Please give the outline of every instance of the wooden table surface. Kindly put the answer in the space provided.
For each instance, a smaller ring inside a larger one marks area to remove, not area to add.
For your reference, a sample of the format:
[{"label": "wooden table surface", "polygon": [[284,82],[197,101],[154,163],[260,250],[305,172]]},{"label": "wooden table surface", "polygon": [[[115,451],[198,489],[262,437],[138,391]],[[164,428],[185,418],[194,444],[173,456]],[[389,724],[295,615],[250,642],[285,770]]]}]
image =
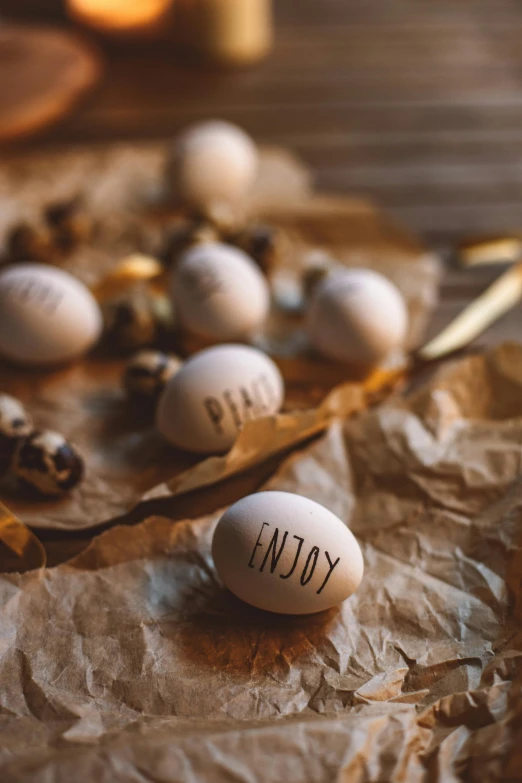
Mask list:
[{"label": "wooden table surface", "polygon": [[[514,231],[522,226],[522,3],[509,0],[277,0],[277,42],[271,58],[253,69],[226,71],[181,63],[168,42],[145,46],[103,46],[108,66],[105,82],[71,117],[40,139],[31,141],[30,146],[100,142],[104,140],[169,137],[188,122],[216,115],[240,124],[260,141],[290,146],[314,169],[319,189],[368,195],[437,250],[446,252],[458,239],[473,233]],[[448,264],[442,288],[441,304],[430,330],[434,334],[499,273],[499,267],[464,272]],[[52,0],[3,0],[2,11],[6,17],[64,22],[61,4]],[[481,345],[522,338],[521,306],[502,319],[480,339]]]}]

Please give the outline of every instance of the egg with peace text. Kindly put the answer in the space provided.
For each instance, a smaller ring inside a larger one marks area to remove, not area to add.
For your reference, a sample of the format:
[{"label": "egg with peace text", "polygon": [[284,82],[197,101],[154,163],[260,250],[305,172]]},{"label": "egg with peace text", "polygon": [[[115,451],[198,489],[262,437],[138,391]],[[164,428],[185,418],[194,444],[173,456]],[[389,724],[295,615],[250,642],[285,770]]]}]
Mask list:
[{"label": "egg with peace text", "polygon": [[0,273],[0,356],[19,364],[40,366],[61,364],[82,356],[98,341],[102,329],[102,319],[100,309],[92,294],[82,282],[63,270],[42,264],[27,263],[10,266]]},{"label": "egg with peace text", "polygon": [[348,598],[358,587],[363,577],[364,565],[360,546],[351,532],[338,517],[321,505],[300,495],[277,491],[266,491],[247,496],[230,507],[219,520],[213,536],[212,555],[219,575],[226,587],[239,598],[257,608],[281,614],[311,614],[331,608]]},{"label": "egg with peace text", "polygon": [[284,394],[284,385],[282,377],[275,363],[261,351],[247,346],[237,345],[224,345],[203,350],[185,362],[181,368],[168,384],[160,399],[157,410],[156,425],[159,432],[174,445],[188,451],[201,454],[216,454],[228,451],[246,422],[277,413],[282,405]]},{"label": "egg with peace text", "polygon": [[207,243],[195,247],[183,254],[173,270],[171,280],[171,293],[174,306],[180,322],[186,329],[202,337],[219,341],[237,340],[247,338],[261,326],[267,317],[270,305],[270,296],[267,282],[254,261],[240,249],[222,243]]},{"label": "egg with peace text", "polygon": [[212,120],[199,123],[190,127],[176,139],[168,162],[167,171],[168,184],[177,199],[191,207],[205,212],[216,205],[238,203],[247,196],[253,185],[257,175],[259,166],[259,154],[256,145],[249,135],[236,125],[224,121]]},{"label": "egg with peace text", "polygon": [[404,346],[408,324],[408,314],[404,299],[398,288],[384,276],[370,269],[347,269],[334,272],[318,283],[312,295],[306,318],[308,335],[311,343],[320,353],[331,359],[348,363],[372,366],[378,365],[392,352]]}]

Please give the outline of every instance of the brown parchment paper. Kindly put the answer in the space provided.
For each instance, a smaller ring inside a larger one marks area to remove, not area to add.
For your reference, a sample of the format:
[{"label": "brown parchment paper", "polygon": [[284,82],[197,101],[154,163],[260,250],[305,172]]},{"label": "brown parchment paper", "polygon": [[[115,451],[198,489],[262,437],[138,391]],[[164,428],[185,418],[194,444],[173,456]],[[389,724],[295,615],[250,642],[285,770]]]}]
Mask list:
[{"label": "brown parchment paper", "polygon": [[[364,395],[359,370],[312,357],[303,342],[302,315],[278,306],[259,342],[277,360],[287,383],[285,415],[249,429],[228,459],[196,466],[198,460],[167,445],[154,431],[152,417],[141,416],[127,404],[121,389],[122,361],[92,357],[70,367],[44,373],[18,370],[0,362],[0,391],[16,395],[26,404],[38,426],[58,430],[75,443],[86,459],[86,479],[65,500],[25,501],[15,487],[1,484],[0,497],[21,520],[33,528],[85,530],[125,513],[142,499],[208,485],[262,462],[319,431],[334,414],[361,406]],[[156,144],[118,144],[17,155],[0,166],[0,247],[10,227],[20,220],[36,220],[44,204],[82,192],[97,225],[93,238],[58,263],[93,285],[129,252],[151,252],[168,209],[159,210],[166,145]],[[302,270],[313,253],[329,254],[343,264],[357,263],[383,269],[404,291],[410,314],[410,347],[421,340],[425,324],[438,299],[438,265],[408,233],[395,226],[373,205],[365,201],[312,195],[309,171],[287,151],[275,148],[262,150],[260,175],[247,210],[288,233],[290,249],[272,275],[275,291],[287,288],[298,298]],[[322,403],[333,387],[356,381],[352,388]],[[195,465],[195,475],[186,474]]]},{"label": "brown parchment paper", "polygon": [[0,778],[8,782],[229,781],[495,781],[520,780],[522,759],[522,555],[522,345],[510,345],[448,365],[414,394],[331,425],[323,437],[287,459],[266,486],[300,493],[324,504],[343,519],[360,541],[365,559],[365,577],[359,590],[340,607],[313,617],[276,617],[244,605],[222,588],[210,558],[212,531],[220,513],[174,524],[165,518],[151,518],[132,528],[116,527],[99,537],[75,561],[55,568],[0,578],[0,627],[2,631]]},{"label": "brown parchment paper", "polygon": [[[70,271],[89,285],[94,285],[127,254],[138,252],[150,253],[156,250],[160,241],[160,227],[177,213],[169,203],[165,191],[164,174],[167,147],[165,142],[149,143],[120,143],[70,147],[44,151],[15,153],[0,162],[0,251],[4,246],[10,228],[25,221],[32,225],[41,225],[43,206],[81,195],[86,208],[94,223],[93,236],[66,256],[56,256],[55,263]],[[266,209],[275,210],[289,203],[298,204],[312,195],[310,171],[290,152],[276,146],[261,149],[259,174],[251,195],[243,206],[246,216],[260,215]]]},{"label": "brown parchment paper", "polygon": [[[2,389],[24,401],[30,411],[37,427],[58,429],[79,448],[86,461],[86,476],[78,488],[62,499],[25,499],[16,484],[8,479],[1,484],[1,495],[8,507],[26,524],[34,528],[79,530],[89,528],[125,513],[139,501],[182,493],[213,484],[250,468],[320,432],[332,418],[359,410],[366,404],[367,396],[363,384],[346,384],[333,391],[318,408],[277,415],[249,423],[230,452],[223,457],[202,459],[173,448],[155,431],[152,414],[142,413],[127,401],[121,387],[122,362],[86,360],[57,374],[31,375],[30,381],[25,374],[6,366],[2,375]],[[383,373],[383,385],[387,376]]]}]

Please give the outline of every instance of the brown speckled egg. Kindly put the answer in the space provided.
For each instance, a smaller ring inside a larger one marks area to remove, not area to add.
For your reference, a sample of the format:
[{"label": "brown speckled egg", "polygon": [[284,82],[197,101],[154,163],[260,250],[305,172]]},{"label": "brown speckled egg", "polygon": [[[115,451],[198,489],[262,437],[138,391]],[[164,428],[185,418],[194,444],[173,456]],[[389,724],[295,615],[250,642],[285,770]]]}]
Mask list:
[{"label": "brown speckled egg", "polygon": [[34,432],[17,445],[13,459],[12,468],[13,473],[19,481],[46,496],[54,497],[62,495],[76,487],[82,479],[84,472],[84,463],[82,458],[75,449],[61,434],[48,430]]},{"label": "brown speckled egg", "polygon": [[6,473],[10,466],[16,446],[21,440],[29,435],[33,429],[31,420],[20,401],[13,397],[6,394],[0,394],[0,477]]},{"label": "brown speckled egg", "polygon": [[138,289],[123,294],[113,299],[107,300],[102,307],[104,320],[106,344],[113,350],[122,353],[132,352],[153,345],[165,331],[171,328],[172,316],[172,307],[167,297],[156,295],[146,290]]},{"label": "brown speckled egg", "polygon": [[137,352],[128,362],[123,376],[123,386],[129,398],[137,401],[150,402],[155,402],[158,398],[171,378],[178,372],[182,365],[182,361],[178,357],[169,355],[159,351],[150,350]]},{"label": "brown speckled egg", "polygon": [[276,265],[283,255],[283,235],[278,229],[262,224],[253,224],[232,235],[229,239],[230,243],[237,246],[253,258],[262,270],[266,273]]},{"label": "brown speckled egg", "polygon": [[65,253],[69,252],[80,243],[89,240],[93,229],[93,220],[86,210],[81,197],[77,195],[68,199],[48,204],[44,211],[45,220],[52,230],[54,243],[57,249]]},{"label": "brown speckled egg", "polygon": [[179,223],[168,229],[165,236],[162,247],[159,252],[159,255],[165,265],[169,266],[177,262],[181,254],[193,246],[210,242],[215,242],[220,240],[219,232],[211,224],[201,220],[191,220],[193,221]]}]

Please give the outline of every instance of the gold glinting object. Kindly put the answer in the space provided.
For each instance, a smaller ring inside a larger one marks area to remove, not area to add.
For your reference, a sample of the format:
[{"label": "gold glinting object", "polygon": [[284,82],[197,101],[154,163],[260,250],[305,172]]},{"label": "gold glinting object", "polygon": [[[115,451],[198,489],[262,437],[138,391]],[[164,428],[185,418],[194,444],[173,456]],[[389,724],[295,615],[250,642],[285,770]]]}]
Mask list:
[{"label": "gold glinting object", "polygon": [[17,570],[26,570],[44,567],[46,563],[46,552],[41,542],[20,519],[19,519],[0,501],[0,541],[15,557]]},{"label": "gold glinting object", "polygon": [[522,259],[522,238],[514,235],[507,235],[505,236],[499,236],[476,238],[472,238],[461,243],[457,249],[457,258],[461,266],[468,267],[483,265],[506,263],[514,263]]}]

